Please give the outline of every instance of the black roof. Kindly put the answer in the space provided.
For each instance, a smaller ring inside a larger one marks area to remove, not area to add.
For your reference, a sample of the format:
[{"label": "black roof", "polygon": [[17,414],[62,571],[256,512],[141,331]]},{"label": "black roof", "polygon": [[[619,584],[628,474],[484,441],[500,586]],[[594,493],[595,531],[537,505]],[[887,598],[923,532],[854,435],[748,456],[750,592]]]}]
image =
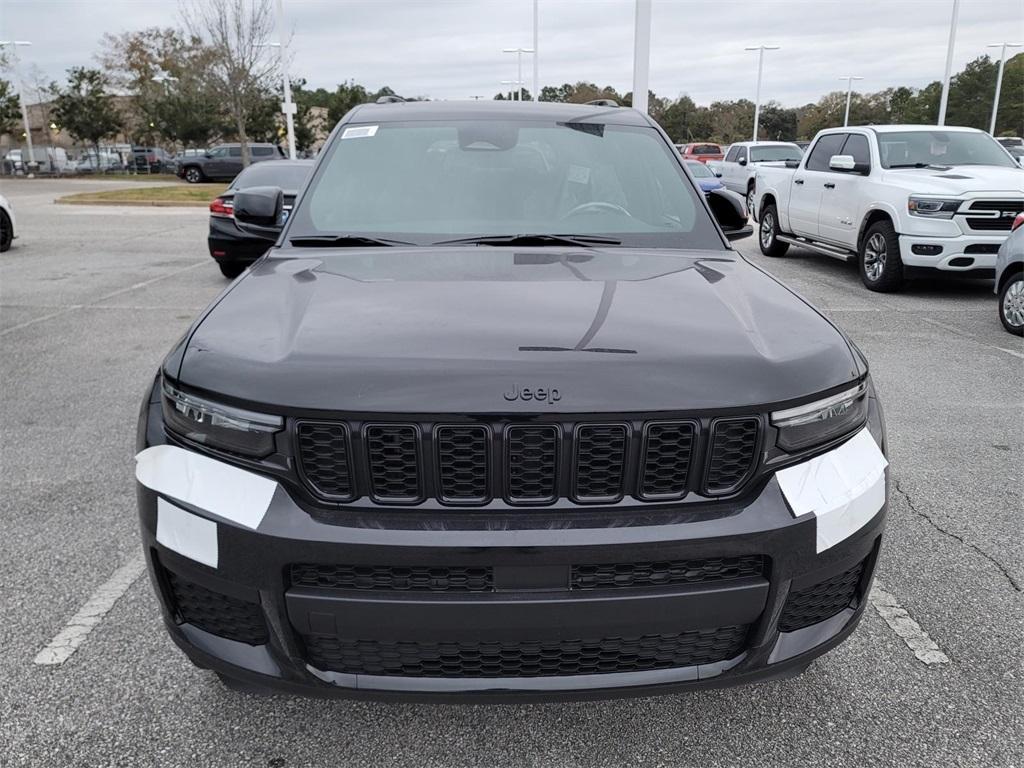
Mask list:
[{"label": "black roof", "polygon": [[506,120],[512,119],[569,121],[641,126],[650,125],[649,118],[636,110],[626,107],[613,107],[551,102],[524,102],[501,100],[469,100],[465,101],[433,101],[378,104],[366,104],[355,107],[347,117],[347,122],[377,122],[456,119]]}]

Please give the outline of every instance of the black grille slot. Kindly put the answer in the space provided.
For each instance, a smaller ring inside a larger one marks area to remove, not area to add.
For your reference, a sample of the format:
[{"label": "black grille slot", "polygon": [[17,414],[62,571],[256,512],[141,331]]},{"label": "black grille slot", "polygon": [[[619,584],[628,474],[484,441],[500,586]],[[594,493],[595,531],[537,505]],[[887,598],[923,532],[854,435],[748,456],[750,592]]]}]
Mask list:
[{"label": "black grille slot", "polygon": [[293,564],[290,568],[291,585],[298,587],[309,587],[346,590],[366,590],[412,592],[493,592],[493,570],[490,566],[468,567],[440,566],[396,566]]},{"label": "black grille slot", "polygon": [[756,418],[721,419],[713,424],[706,476],[705,489],[708,494],[719,495],[731,493],[738,489],[754,467],[758,440],[759,422]]},{"label": "black grille slot", "polygon": [[803,628],[830,618],[854,603],[858,596],[858,589],[864,567],[863,561],[845,572],[807,588],[790,592],[779,620],[779,631],[788,632]]},{"label": "black grille slot", "polygon": [[695,560],[677,560],[653,562],[582,564],[572,566],[570,586],[574,590],[584,590],[651,587],[670,585],[724,581],[748,577],[762,577],[766,571],[764,557],[755,555],[729,558],[715,558]]},{"label": "black grille slot", "polygon": [[695,425],[691,422],[655,422],[647,425],[641,462],[641,473],[639,494],[642,498],[650,500],[680,498],[685,496],[695,439]]},{"label": "black grille slot", "polygon": [[506,433],[507,475],[508,501],[513,502],[550,502],[556,498],[557,484],[558,442],[558,427],[554,425],[509,426]]},{"label": "black grille slot", "polygon": [[[1024,200],[983,200],[973,202],[968,209],[967,224],[971,229],[981,231],[1010,231],[1015,216],[1024,210]],[[970,217],[970,211],[987,211],[997,212],[998,216]]]},{"label": "black grille slot", "polygon": [[577,429],[575,441],[575,463],[574,496],[580,501],[603,502],[615,501],[622,498],[625,466],[627,433],[624,425],[582,425]]},{"label": "black grille slot", "polygon": [[410,425],[371,425],[366,428],[365,434],[372,495],[380,501],[407,502],[419,500],[422,494],[419,474],[419,437],[417,429]]},{"label": "black grille slot", "polygon": [[218,636],[252,645],[265,644],[268,640],[266,627],[259,604],[242,600],[207,589],[165,569],[164,571],[175,609],[183,621]]},{"label": "black grille slot", "polygon": [[594,639],[496,642],[448,642],[432,643],[401,640],[393,641],[345,639],[320,636],[304,636],[309,662],[318,669],[350,674],[440,678],[535,677],[634,672],[715,663],[735,657],[743,650],[748,629],[745,625],[677,633]]},{"label": "black grille slot", "polygon": [[489,467],[488,454],[489,430],[482,426],[449,426],[436,429],[437,454],[441,500],[455,503],[481,503],[489,500]]},{"label": "black grille slot", "polygon": [[344,424],[303,422],[297,425],[297,435],[300,470],[316,493],[327,498],[346,500],[352,498],[353,492],[348,430]]}]

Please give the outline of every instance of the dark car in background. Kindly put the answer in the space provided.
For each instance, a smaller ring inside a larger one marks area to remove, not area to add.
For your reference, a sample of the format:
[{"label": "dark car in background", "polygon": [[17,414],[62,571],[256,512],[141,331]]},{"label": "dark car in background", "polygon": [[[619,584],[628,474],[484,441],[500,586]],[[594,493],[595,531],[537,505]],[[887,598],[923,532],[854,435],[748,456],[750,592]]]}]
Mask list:
[{"label": "dark car in background", "polygon": [[162,173],[167,172],[173,167],[174,157],[159,147],[148,147],[132,146],[132,161],[134,170],[138,173]]},{"label": "dark car in background", "polygon": [[[211,147],[202,154],[191,157],[178,158],[175,174],[189,183],[199,183],[205,181],[233,180],[243,169],[241,144],[235,143],[227,143]],[[249,143],[249,147],[251,163],[273,160],[280,160],[285,158],[283,150],[277,145],[269,143]]]},{"label": "dark car in background", "polygon": [[720,179],[721,174],[713,170],[703,163],[695,160],[686,160],[687,167],[697,182],[703,192],[707,193],[713,190],[725,188]]},{"label": "dark car in background", "polygon": [[358,105],[337,124],[282,230],[283,191],[264,186],[234,192],[233,211],[240,223],[278,232],[276,244],[207,308],[165,358],[141,407],[136,468],[140,530],[147,564],[169,635],[197,666],[216,671],[229,687],[272,688],[315,695],[436,701],[633,696],[792,677],[852,633],[862,617],[882,542],[889,486],[884,422],[864,356],[830,321],[790,289],[734,251],[729,241],[751,234],[741,197],[722,189],[702,194],[667,136],[649,116],[633,109],[543,102],[437,102]]},{"label": "dark car in background", "polygon": [[296,196],[306,180],[314,162],[310,160],[283,160],[279,162],[254,164],[241,172],[225,192],[210,203],[208,244],[210,255],[216,260],[223,275],[230,278],[236,277],[263,254],[273,243],[276,238],[276,231],[269,235],[265,232],[254,234],[254,229],[241,229],[234,218],[233,201],[236,193],[247,188],[273,186],[283,190],[283,202],[279,226],[284,224],[290,212]]}]

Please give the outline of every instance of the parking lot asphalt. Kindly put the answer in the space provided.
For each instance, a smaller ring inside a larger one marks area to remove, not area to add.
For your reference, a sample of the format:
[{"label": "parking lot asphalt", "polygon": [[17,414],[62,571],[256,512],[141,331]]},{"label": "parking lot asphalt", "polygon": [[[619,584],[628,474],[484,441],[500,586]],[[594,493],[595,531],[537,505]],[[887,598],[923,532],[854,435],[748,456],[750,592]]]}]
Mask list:
[{"label": "parking lot asphalt", "polygon": [[136,578],[65,664],[42,666],[33,659],[116,571],[140,558],[133,479],[134,431],[140,399],[163,356],[197,313],[227,284],[205,252],[205,210],[62,206],[51,201],[65,192],[107,187],[107,182],[0,181],[18,216],[20,238],[0,262],[0,643],[0,764],[15,766],[499,766],[1024,765],[1022,476],[1024,472],[1024,343],[1001,330],[990,283],[926,281],[896,295],[872,294],[861,286],[854,267],[797,249],[777,261],[761,257],[753,238],[736,244],[744,254],[810,300],[847,332],[868,356],[887,415],[894,487],[878,580],[950,661],[925,665],[897,633],[907,626],[869,607],[854,636],[794,680],[657,698],[582,703],[486,706],[399,705],[244,695],[226,691],[212,674],[194,668],[166,637],[147,577]]}]

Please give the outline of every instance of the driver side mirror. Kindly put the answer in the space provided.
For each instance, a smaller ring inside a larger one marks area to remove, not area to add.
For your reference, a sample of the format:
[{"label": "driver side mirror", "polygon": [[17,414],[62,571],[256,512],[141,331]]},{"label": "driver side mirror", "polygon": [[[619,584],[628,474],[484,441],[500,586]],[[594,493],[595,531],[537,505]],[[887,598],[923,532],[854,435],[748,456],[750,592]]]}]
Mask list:
[{"label": "driver side mirror", "polygon": [[744,158],[740,158],[737,162],[739,166],[746,166],[748,161]]},{"label": "driver side mirror", "polygon": [[865,175],[869,173],[870,169],[869,165],[865,163],[857,163],[852,155],[834,155],[830,157],[829,168],[836,171],[849,172]]},{"label": "driver side mirror", "polygon": [[722,173],[721,171],[714,171],[714,176],[718,178],[721,178],[723,174]]},{"label": "driver side mirror", "polygon": [[283,209],[283,192],[279,187],[265,186],[244,189],[236,192],[233,199],[235,220],[245,231],[260,237],[276,240],[283,227],[281,216]]},{"label": "driver side mirror", "polygon": [[725,188],[711,190],[707,195],[707,200],[711,211],[726,237],[730,241],[746,238],[753,234],[753,228],[748,223],[748,211],[743,197]]}]

